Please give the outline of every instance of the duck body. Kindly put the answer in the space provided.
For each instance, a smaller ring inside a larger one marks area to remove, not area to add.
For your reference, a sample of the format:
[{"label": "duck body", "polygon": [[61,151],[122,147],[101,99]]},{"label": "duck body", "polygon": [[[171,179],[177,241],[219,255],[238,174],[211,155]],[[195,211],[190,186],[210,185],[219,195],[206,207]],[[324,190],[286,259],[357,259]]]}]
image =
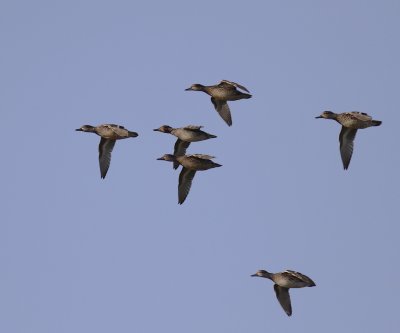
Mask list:
[{"label": "duck body", "polygon": [[173,135],[179,139],[186,142],[196,142],[206,140],[212,138],[216,138],[217,136],[208,133],[201,130],[202,126],[189,125],[181,128],[173,128],[167,125],[165,125],[153,130]]},{"label": "duck body", "polygon": [[307,276],[301,273],[295,271],[289,270],[283,271],[285,272],[273,273],[268,272],[265,270],[260,270],[251,276],[256,276],[271,279],[274,283],[274,290],[277,298],[281,306],[288,316],[292,316],[292,310],[290,297],[289,290],[291,288],[297,288],[312,287],[316,286],[313,280]]},{"label": "duck body", "polygon": [[[188,91],[202,91],[211,96],[211,101],[217,111],[226,123],[230,126],[232,125],[232,120],[229,105],[228,107],[227,101],[234,101],[244,99],[248,99],[252,97],[252,95],[248,93],[249,91],[243,86],[234,82],[226,80],[222,80],[221,82],[215,85],[207,86],[200,84],[194,84],[190,87],[185,90]],[[247,92],[245,93],[237,89],[240,89]]]},{"label": "duck body", "polygon": [[101,124],[103,125],[93,126],[89,125],[85,125],[75,130],[78,131],[89,132],[94,133],[105,139],[116,140],[123,139],[131,137],[137,137],[138,133],[130,131],[124,128],[123,126],[114,124]]},{"label": "duck body", "polygon": [[191,155],[177,156],[176,159],[182,166],[184,168],[195,171],[204,171],[213,168],[218,167],[222,166],[221,165],[212,161],[213,156],[206,155],[202,154],[195,154]]},{"label": "duck body", "polygon": [[371,116],[366,113],[354,111],[350,112],[346,112],[337,114],[330,111],[325,111],[319,116],[315,118],[333,119],[343,126],[347,128],[356,129],[362,129],[367,128],[373,126],[377,126],[381,125],[382,121],[373,120]]},{"label": "duck body", "polygon": [[193,179],[197,171],[204,171],[213,168],[223,166],[212,161],[213,156],[206,155],[202,154],[197,154],[189,155],[177,156],[170,154],[166,154],[157,160],[163,160],[173,162],[182,165],[182,169],[179,176],[178,189],[178,203],[182,204],[186,199],[191,187]]},{"label": "duck body", "polygon": [[[242,91],[237,90],[236,86],[226,83],[222,80],[219,84],[215,85],[207,86],[203,86],[199,85],[201,89],[196,89],[202,91],[206,93],[212,97],[219,100],[230,101],[234,101],[242,99],[248,99],[252,97],[250,94],[241,92]],[[192,90],[197,90],[195,89],[189,89]]]},{"label": "duck body", "polygon": [[358,129],[364,129],[370,127],[377,126],[381,125],[382,121],[377,120],[373,120],[371,116],[366,113],[354,111],[350,112],[338,113],[340,114],[329,111],[325,111],[320,115],[315,118],[330,119],[334,120],[343,126],[339,135],[340,149],[341,156],[344,170],[348,169],[351,159],[354,147],[354,140]]},{"label": "duck body", "polygon": [[138,133],[130,131],[126,129],[122,126],[114,124],[103,124],[98,126],[84,125],[75,130],[84,132],[95,133],[101,137],[98,150],[99,150],[99,161],[101,177],[103,179],[105,178],[109,168],[111,160],[111,154],[115,145],[117,139],[119,140],[138,136]]},{"label": "duck body", "polygon": [[201,130],[203,126],[199,126],[189,125],[182,128],[178,128],[171,130],[171,134],[183,141],[192,142],[196,142],[206,140],[212,138],[216,138],[217,136],[208,133]]},{"label": "duck body", "polygon": [[315,284],[310,278],[303,274],[290,270],[285,270],[287,271],[272,274],[272,276],[271,280],[281,287],[290,288],[296,288],[311,287],[315,286]]}]

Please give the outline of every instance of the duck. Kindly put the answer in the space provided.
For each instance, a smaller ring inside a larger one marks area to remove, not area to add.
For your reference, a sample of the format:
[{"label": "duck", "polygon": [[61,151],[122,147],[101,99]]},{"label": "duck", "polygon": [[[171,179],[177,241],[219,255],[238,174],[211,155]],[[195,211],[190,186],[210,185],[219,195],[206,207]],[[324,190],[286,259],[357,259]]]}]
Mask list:
[{"label": "duck", "polygon": [[[218,137],[208,133],[201,130],[204,126],[189,125],[179,128],[173,128],[168,125],[163,125],[153,130],[154,131],[171,134],[178,138],[174,146],[174,151],[173,155],[178,156],[182,156],[186,154],[186,150],[189,146],[191,142],[201,141]],[[173,168],[176,169],[179,167],[179,163],[176,160],[173,164]]]},{"label": "duck", "polygon": [[[225,80],[221,80],[218,84],[209,86],[205,86],[201,84],[193,84],[188,88],[184,90],[189,91],[201,91],[211,96],[211,101],[215,108],[215,109],[228,126],[232,126],[232,119],[230,109],[226,101],[232,101],[251,98],[252,96],[247,88],[237,83],[231,81]],[[238,89],[245,91],[246,93],[241,92]]]},{"label": "duck", "polygon": [[172,162],[176,162],[183,166],[179,176],[178,191],[178,204],[183,204],[187,197],[189,193],[192,183],[194,177],[197,171],[202,171],[207,170],[213,168],[220,167],[223,165],[213,162],[212,159],[216,157],[212,156],[203,154],[195,154],[189,155],[177,156],[170,154],[166,154],[156,160],[162,160]]},{"label": "duck", "polygon": [[265,270],[258,270],[256,273],[251,275],[253,277],[261,277],[269,279],[274,282],[274,290],[277,298],[281,306],[287,315],[290,316],[292,315],[292,310],[290,297],[289,290],[291,288],[295,288],[312,287],[316,286],[313,280],[307,276],[301,273],[294,271],[290,270],[286,270],[282,272],[275,273],[271,273]]},{"label": "duck", "polygon": [[138,136],[138,133],[127,130],[123,126],[114,124],[104,124],[96,126],[88,125],[83,125],[75,131],[79,131],[91,133],[95,133],[101,137],[99,145],[99,161],[101,178],[103,179],[106,177],[110,164],[112,151],[117,140],[119,140]]},{"label": "duck", "polygon": [[382,122],[378,120],[374,120],[367,113],[355,111],[349,112],[339,113],[335,113],[331,111],[324,111],[320,116],[314,117],[317,119],[321,118],[324,119],[331,119],[336,121],[342,125],[341,131],[339,135],[340,148],[340,152],[344,170],[347,170],[349,166],[353,152],[354,144],[354,140],[358,129],[362,129],[374,126],[380,126]]}]

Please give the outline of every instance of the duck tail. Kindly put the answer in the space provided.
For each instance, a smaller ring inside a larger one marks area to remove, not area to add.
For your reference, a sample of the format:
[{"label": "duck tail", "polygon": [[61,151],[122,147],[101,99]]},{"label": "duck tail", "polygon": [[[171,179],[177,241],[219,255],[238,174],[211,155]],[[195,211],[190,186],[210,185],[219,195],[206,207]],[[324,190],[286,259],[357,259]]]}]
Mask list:
[{"label": "duck tail", "polygon": [[252,95],[250,94],[243,93],[243,95],[242,95],[244,99],[248,99],[252,97]]},{"label": "duck tail", "polygon": [[208,134],[208,138],[217,138],[217,136],[216,135]]},{"label": "duck tail", "polygon": [[128,131],[128,137],[137,137],[138,135],[138,133],[130,131]]},{"label": "duck tail", "polygon": [[380,126],[382,122],[383,121],[373,120],[372,121],[372,126]]}]

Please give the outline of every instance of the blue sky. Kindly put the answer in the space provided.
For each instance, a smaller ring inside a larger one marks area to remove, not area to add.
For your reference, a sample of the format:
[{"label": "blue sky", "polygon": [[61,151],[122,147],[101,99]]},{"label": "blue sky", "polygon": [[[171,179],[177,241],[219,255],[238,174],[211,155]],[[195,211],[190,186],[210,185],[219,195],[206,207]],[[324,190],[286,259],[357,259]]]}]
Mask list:
[{"label": "blue sky", "polygon": [[[168,1],[3,1],[0,5],[0,103],[4,157],[1,196],[3,217],[0,226],[0,331],[9,333],[130,332],[278,332],[296,331],[319,332],[398,332],[399,264],[399,182],[400,156],[398,152],[400,49],[398,41],[400,5],[397,1]],[[155,159],[173,150],[174,138],[151,130],[164,124],[178,127],[190,124],[204,125],[206,130],[219,138],[192,144],[188,152],[212,154],[223,167],[197,173],[185,204],[177,205],[178,173],[168,164]],[[324,110],[340,112],[359,110],[383,121],[382,126],[358,131],[349,171],[342,170],[338,140],[340,126],[332,121],[313,119]],[[213,84],[222,79],[235,81],[248,87],[254,98],[230,103],[233,120],[231,129],[219,118],[206,94],[183,91],[193,83]],[[82,124],[118,123],[140,134],[137,138],[117,142],[106,180],[100,179],[97,155],[98,136],[73,131]],[[292,290],[293,317],[288,318],[277,303],[271,281],[249,277],[261,267],[273,272],[293,268],[311,277],[318,287]]]}]

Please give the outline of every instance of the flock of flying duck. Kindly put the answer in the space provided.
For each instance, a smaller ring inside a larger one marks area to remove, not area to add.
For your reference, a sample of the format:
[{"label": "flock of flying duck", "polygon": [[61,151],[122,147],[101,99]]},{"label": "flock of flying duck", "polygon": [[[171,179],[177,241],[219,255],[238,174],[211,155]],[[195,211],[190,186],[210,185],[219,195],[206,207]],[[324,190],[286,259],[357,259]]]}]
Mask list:
[{"label": "flock of flying duck", "polygon": [[[172,162],[175,170],[181,165],[182,169],[179,176],[178,189],[178,203],[183,204],[189,193],[193,179],[197,171],[202,171],[222,166],[212,161],[213,156],[202,154],[196,154],[186,155],[186,150],[192,142],[207,140],[217,137],[201,130],[202,126],[195,126],[191,125],[179,128],[173,128],[167,125],[163,125],[153,131],[171,134],[177,138],[173,154],[166,154],[157,159]],[[353,152],[354,140],[358,129],[381,125],[382,121],[374,120],[368,114],[354,111],[339,114],[329,111],[324,111],[321,115],[315,118],[332,119],[342,125],[339,137],[341,157],[344,169],[348,169]],[[216,85],[206,86],[199,84],[194,84],[185,91],[201,91],[211,96],[211,101],[215,109],[228,126],[232,125],[231,111],[226,101],[232,101],[251,98],[248,89],[241,85],[231,81],[223,80]],[[99,161],[101,178],[105,178],[110,165],[112,151],[117,140],[139,136],[138,133],[130,131],[119,125],[113,124],[104,124],[98,126],[84,125],[75,131],[95,133],[101,137],[99,148]],[[274,282],[274,290],[280,304],[287,315],[291,316],[292,312],[289,289],[294,288],[312,287],[316,284],[308,277],[298,272],[288,270],[277,273],[271,273],[264,270],[258,270],[253,276],[268,278]]]}]

